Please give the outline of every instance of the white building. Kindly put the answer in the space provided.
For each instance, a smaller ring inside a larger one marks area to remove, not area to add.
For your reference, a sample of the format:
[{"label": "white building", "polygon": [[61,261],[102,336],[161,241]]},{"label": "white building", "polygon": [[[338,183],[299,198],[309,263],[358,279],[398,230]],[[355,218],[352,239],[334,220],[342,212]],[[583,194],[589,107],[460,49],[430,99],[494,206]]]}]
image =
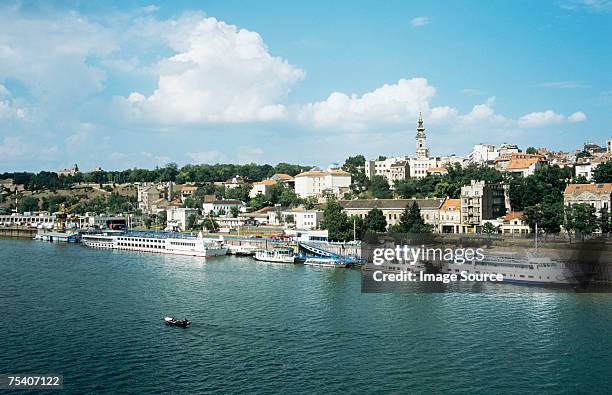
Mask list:
[{"label": "white building", "polygon": [[138,186],[138,207],[145,213],[153,213],[155,204],[161,198],[161,194],[157,187],[151,184],[143,184]]},{"label": "white building", "polygon": [[332,195],[338,197],[342,197],[342,195],[350,190],[351,180],[351,174],[341,169],[328,169],[327,171],[315,170],[317,169],[301,173],[295,176],[295,191],[297,195],[303,198],[312,197],[322,198],[328,195]]},{"label": "white building", "polygon": [[277,185],[277,181],[269,179],[267,179],[262,181],[253,183],[252,189],[250,190],[249,195],[250,198],[253,198],[259,195],[266,195],[269,190],[274,186]]},{"label": "white building", "polygon": [[324,217],[324,212],[321,210],[307,210],[303,208],[297,208],[290,210],[286,210],[282,212],[283,222],[288,223],[294,224],[296,229],[308,230],[317,229]]},{"label": "white building", "polygon": [[166,230],[172,230],[177,229],[181,231],[185,231],[186,229],[187,222],[190,216],[193,215],[198,216],[198,210],[193,208],[170,208],[166,210],[167,216],[167,225]]},{"label": "white building", "polygon": [[204,215],[212,214],[213,215],[218,215],[221,213],[229,214],[233,208],[237,208],[239,212],[246,212],[246,207],[245,203],[239,200],[231,199],[227,200],[218,200],[211,202],[206,202],[202,204],[202,210]]},{"label": "white building", "polygon": [[355,215],[364,219],[372,209],[376,208],[381,210],[387,222],[387,226],[395,225],[399,222],[402,215],[407,207],[409,208],[416,202],[421,211],[421,215],[425,223],[433,225],[435,229],[439,229],[439,211],[445,199],[443,198],[434,198],[430,199],[367,199],[347,200],[339,202],[348,216]]},{"label": "white building", "polygon": [[489,163],[495,160],[499,156],[499,152],[494,145],[488,144],[478,144],[474,146],[472,151],[467,157],[467,162],[474,164],[479,164],[481,165]]}]

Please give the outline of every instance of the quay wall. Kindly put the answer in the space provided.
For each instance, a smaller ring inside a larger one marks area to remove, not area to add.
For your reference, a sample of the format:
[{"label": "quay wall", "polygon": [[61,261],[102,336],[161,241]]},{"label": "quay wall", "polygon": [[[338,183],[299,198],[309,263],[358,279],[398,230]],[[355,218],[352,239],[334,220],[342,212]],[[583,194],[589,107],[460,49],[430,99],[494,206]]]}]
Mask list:
[{"label": "quay wall", "polygon": [[0,227],[0,237],[23,238],[34,238],[37,233],[37,229],[28,228],[22,227]]}]

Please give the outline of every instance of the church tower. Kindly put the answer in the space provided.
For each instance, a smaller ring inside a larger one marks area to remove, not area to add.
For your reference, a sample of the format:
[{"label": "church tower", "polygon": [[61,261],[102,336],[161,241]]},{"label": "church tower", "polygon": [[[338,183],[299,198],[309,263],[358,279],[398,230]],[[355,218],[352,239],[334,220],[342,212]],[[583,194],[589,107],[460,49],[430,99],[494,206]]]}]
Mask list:
[{"label": "church tower", "polygon": [[423,122],[422,114],[420,112],[419,116],[416,137],[416,154],[417,158],[426,158],[429,156],[429,152],[426,146],[426,141],[425,128]]}]

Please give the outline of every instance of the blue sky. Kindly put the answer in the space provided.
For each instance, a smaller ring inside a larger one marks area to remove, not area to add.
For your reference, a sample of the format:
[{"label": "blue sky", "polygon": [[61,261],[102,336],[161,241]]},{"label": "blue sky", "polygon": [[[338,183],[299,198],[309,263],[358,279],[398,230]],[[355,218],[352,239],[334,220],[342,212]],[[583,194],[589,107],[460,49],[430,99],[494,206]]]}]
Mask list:
[{"label": "blue sky", "polygon": [[262,163],[295,162],[324,166],[360,152],[368,157],[413,154],[417,112],[424,113],[430,149],[435,155],[467,154],[475,143],[515,143],[524,148],[531,145],[561,150],[574,150],[587,140],[602,144],[612,133],[612,0],[510,1],[384,1],[301,1],[218,1],[148,2],[143,1],[91,2],[72,1],[3,3],[0,7],[0,170],[55,170],[76,163],[85,170],[100,166],[106,169],[162,165],[171,161],[179,163],[254,162]]}]

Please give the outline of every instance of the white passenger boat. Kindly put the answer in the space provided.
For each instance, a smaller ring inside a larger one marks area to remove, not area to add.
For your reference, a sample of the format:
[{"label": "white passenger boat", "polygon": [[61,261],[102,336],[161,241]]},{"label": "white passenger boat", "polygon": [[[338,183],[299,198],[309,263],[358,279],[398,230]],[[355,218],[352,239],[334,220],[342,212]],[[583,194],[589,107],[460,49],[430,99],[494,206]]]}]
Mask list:
[{"label": "white passenger boat", "polygon": [[347,262],[340,259],[334,258],[328,258],[312,257],[306,259],[304,263],[305,266],[319,267],[334,268],[343,268],[347,267]]},{"label": "white passenger boat", "polygon": [[245,256],[250,256],[254,255],[259,248],[259,247],[256,246],[248,243],[247,244],[239,245],[231,245],[227,244],[225,248],[228,248],[228,253],[232,255]]},{"label": "white passenger boat", "polygon": [[289,248],[275,248],[271,250],[258,250],[255,254],[255,259],[259,261],[279,263],[295,263],[295,258],[294,251]]},{"label": "white passenger boat", "polygon": [[196,237],[192,237],[180,235],[174,235],[170,233],[143,233],[141,234],[128,232],[124,234],[101,233],[97,234],[84,234],[82,237],[82,243],[89,247],[148,252],[177,255],[181,255],[203,257],[213,257],[227,254],[227,248],[222,245],[222,240],[207,239],[202,237],[201,233]]},{"label": "white passenger boat", "polygon": [[556,284],[565,285],[577,283],[577,280],[571,271],[561,262],[555,262],[549,257],[529,253],[525,256],[520,256],[517,254],[497,254],[485,255],[483,260],[479,261],[466,262],[462,264],[458,263],[448,263],[444,264],[442,269],[443,273],[454,273],[458,274],[462,272],[469,274],[502,274],[504,282],[519,283],[541,285],[552,285]]}]

